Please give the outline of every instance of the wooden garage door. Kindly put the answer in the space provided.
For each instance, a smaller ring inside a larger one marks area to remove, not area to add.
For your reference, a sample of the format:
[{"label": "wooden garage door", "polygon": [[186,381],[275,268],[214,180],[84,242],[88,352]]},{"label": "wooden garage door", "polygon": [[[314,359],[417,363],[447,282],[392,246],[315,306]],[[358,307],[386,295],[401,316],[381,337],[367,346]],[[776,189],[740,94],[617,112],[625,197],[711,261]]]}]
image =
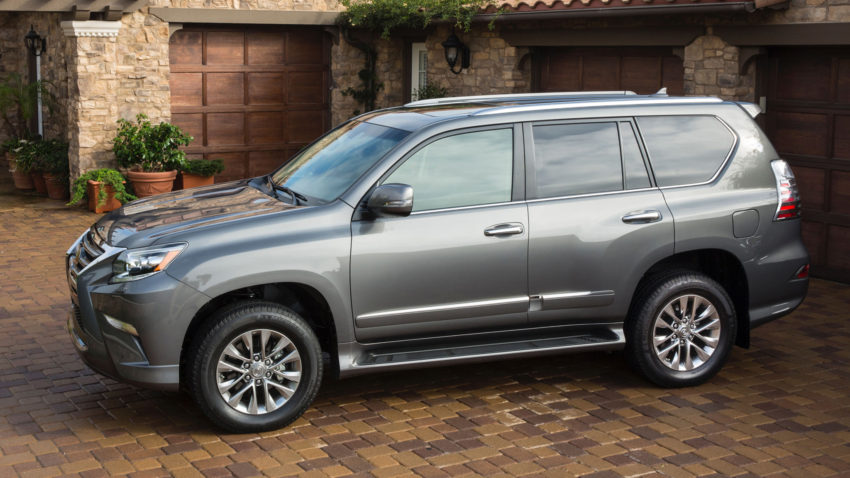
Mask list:
[{"label": "wooden garage door", "polygon": [[535,89],[539,91],[567,91],[630,90],[640,94],[651,94],[666,86],[670,95],[683,95],[683,59],[673,55],[671,47],[645,47],[623,48],[589,47],[587,48],[551,48],[541,49],[535,57],[536,68]]},{"label": "wooden garage door", "polygon": [[186,151],[191,158],[222,159],[226,166],[225,172],[216,178],[217,182],[265,174],[286,161],[302,147],[330,128],[328,95],[329,77],[329,49],[322,31],[314,28],[203,27],[187,27],[173,34],[170,43],[172,121],[196,138]]},{"label": "wooden garage door", "polygon": [[765,119],[767,132],[780,155],[791,164],[797,178],[803,205],[803,236],[813,262],[812,274],[850,283],[850,48],[809,47],[776,49],[769,51],[767,78],[767,112]]}]

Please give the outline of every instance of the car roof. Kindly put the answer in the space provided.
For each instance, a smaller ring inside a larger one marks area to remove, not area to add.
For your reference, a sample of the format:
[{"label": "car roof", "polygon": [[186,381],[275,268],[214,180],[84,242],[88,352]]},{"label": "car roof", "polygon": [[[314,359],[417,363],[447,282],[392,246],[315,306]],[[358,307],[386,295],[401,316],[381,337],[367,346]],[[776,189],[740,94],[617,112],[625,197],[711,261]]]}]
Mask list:
[{"label": "car roof", "polygon": [[594,107],[690,104],[710,104],[723,103],[721,99],[713,97],[682,97],[668,96],[665,88],[652,95],[639,95],[631,91],[596,91],[467,96],[429,99],[416,101],[397,107],[367,113],[362,120],[389,127],[410,131],[414,131],[432,123],[475,116],[506,115],[525,112],[563,110]]}]

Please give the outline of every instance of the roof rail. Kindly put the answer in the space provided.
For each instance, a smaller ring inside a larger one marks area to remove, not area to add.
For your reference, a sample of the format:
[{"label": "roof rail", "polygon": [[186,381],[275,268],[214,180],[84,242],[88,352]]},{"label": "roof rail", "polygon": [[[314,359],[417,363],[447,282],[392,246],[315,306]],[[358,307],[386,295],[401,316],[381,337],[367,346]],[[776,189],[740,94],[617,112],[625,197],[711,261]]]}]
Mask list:
[{"label": "roof rail", "polygon": [[533,105],[515,105],[485,109],[474,114],[476,116],[496,115],[501,114],[564,109],[583,108],[592,107],[652,105],[687,104],[714,104],[724,102],[720,99],[715,97],[677,97],[650,96],[616,100],[601,98],[597,100],[589,99],[587,101],[575,102],[552,103]]},{"label": "roof rail", "polygon": [[427,99],[410,102],[404,105],[406,107],[412,107],[433,106],[468,103],[507,102],[507,101],[530,102],[537,100],[544,101],[576,99],[591,97],[626,96],[635,96],[636,92],[623,90],[621,91],[590,91],[568,92],[534,93],[503,94],[497,95],[487,95],[452,97]]}]

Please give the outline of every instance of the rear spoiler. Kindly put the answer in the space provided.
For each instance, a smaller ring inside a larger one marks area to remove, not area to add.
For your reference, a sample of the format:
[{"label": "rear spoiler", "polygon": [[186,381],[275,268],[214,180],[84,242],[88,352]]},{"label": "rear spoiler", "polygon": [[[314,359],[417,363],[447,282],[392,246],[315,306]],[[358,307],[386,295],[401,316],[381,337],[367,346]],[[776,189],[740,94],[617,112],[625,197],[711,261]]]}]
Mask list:
[{"label": "rear spoiler", "polygon": [[735,103],[745,111],[754,119],[763,112],[760,106],[752,103],[746,102],[737,102]]}]

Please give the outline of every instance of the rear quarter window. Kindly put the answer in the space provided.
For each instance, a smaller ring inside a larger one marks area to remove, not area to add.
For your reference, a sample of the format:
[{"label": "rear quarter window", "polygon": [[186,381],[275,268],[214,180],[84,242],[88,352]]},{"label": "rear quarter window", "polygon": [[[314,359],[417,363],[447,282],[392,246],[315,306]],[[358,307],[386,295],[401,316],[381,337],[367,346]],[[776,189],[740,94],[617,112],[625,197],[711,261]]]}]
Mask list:
[{"label": "rear quarter window", "polygon": [[661,187],[694,184],[709,181],[721,167],[735,144],[735,137],[727,127],[714,116],[658,116],[637,118],[639,128],[644,140],[657,184]]}]

